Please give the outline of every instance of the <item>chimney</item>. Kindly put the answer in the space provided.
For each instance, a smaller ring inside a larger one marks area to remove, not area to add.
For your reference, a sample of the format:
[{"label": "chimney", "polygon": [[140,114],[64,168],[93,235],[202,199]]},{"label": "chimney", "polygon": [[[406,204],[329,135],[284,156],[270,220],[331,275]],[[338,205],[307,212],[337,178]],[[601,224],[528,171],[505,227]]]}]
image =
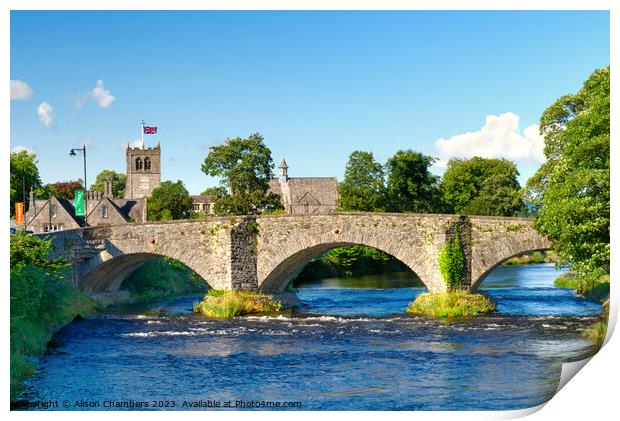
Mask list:
[{"label": "chimney", "polygon": [[104,183],[104,197],[106,197],[113,198],[112,187],[112,183],[111,179],[106,179]]},{"label": "chimney", "polygon": [[36,208],[34,192],[32,185],[29,194],[29,211],[33,213],[33,214],[36,213]]}]

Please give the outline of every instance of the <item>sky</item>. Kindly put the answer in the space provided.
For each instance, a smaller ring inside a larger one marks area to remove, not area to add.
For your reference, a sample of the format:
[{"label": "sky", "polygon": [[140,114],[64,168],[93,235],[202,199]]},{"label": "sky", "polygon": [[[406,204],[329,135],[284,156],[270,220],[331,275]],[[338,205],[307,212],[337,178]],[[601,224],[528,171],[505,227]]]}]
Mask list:
[{"label": "sky", "polygon": [[144,135],[147,147],[160,142],[162,150],[162,180],[182,180],[192,195],[218,183],[200,170],[210,146],[221,144],[227,139],[262,133],[276,165],[286,157],[290,177],[335,176],[342,181],[349,154],[355,150],[371,151],[382,164],[399,149],[411,149],[438,158],[431,171],[441,176],[449,158],[479,156],[514,160],[520,172],[519,180],[523,185],[544,160],[543,141],[537,126],[541,113],[561,95],[576,92],[594,69],[609,65],[609,11],[443,11],[211,12],[207,11],[121,12],[12,11],[10,21],[11,149],[36,152],[43,183],[83,178],[82,158],[68,156],[71,148],[86,145],[89,185],[103,168],[125,172],[125,145],[140,140],[140,122],[159,127],[157,135]]}]

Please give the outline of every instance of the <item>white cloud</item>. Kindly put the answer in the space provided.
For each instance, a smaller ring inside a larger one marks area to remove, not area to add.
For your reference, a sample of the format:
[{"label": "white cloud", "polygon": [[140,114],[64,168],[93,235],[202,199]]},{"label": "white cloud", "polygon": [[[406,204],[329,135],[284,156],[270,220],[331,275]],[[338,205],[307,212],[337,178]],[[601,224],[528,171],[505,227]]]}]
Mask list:
[{"label": "white cloud", "polygon": [[47,127],[51,126],[53,122],[53,108],[50,104],[46,102],[42,102],[37,108],[37,113],[40,121]]},{"label": "white cloud", "polygon": [[22,151],[26,151],[29,154],[33,154],[34,152],[35,151],[31,148],[25,146],[19,145],[16,146],[11,149],[12,154],[13,153],[18,153]]},{"label": "white cloud", "polygon": [[10,80],[10,100],[30,100],[32,97],[32,88],[26,82],[19,80]]},{"label": "white cloud", "polygon": [[102,80],[98,80],[95,87],[90,92],[90,96],[93,100],[97,102],[100,107],[105,108],[109,107],[116,98],[112,95],[111,95],[110,91],[105,89],[104,84]]},{"label": "white cloud", "polygon": [[445,167],[448,159],[452,157],[469,158],[476,156],[487,158],[504,158],[522,163],[541,163],[545,161],[544,152],[544,139],[539,133],[538,124],[530,125],[520,132],[519,123],[519,115],[509,112],[498,115],[488,115],[483,127],[478,131],[454,135],[447,139],[442,138],[437,140],[435,144],[439,152],[440,159],[436,166]]}]

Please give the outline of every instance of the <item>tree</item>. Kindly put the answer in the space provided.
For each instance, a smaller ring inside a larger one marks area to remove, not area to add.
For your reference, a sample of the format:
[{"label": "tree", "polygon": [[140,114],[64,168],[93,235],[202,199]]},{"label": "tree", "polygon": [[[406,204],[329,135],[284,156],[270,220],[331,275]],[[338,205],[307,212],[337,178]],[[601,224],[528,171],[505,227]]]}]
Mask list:
[{"label": "tree", "polygon": [[202,165],[202,171],[207,175],[220,177],[222,187],[232,194],[224,196],[215,203],[214,212],[219,215],[235,215],[256,214],[282,208],[280,198],[276,195],[268,192],[270,180],[273,176],[273,162],[270,151],[263,142],[263,137],[258,133],[250,135],[247,139],[236,138],[227,140],[225,144],[210,147],[210,151]]},{"label": "tree", "polygon": [[384,211],[386,208],[385,197],[384,174],[382,165],[375,161],[372,152],[355,151],[350,154],[345,170],[344,180],[340,183],[339,188],[340,202],[339,206],[342,210],[357,211]]},{"label": "tree", "polygon": [[112,191],[113,197],[118,198],[123,198],[126,184],[126,175],[122,173],[118,173],[112,170],[103,170],[97,175],[95,183],[90,186],[90,190],[99,192],[104,193],[105,182],[110,179],[112,183]]},{"label": "tree", "polygon": [[190,218],[193,210],[193,202],[182,182],[179,179],[176,183],[169,181],[162,182],[159,187],[155,188],[152,192],[151,196],[147,198],[147,212],[149,220],[169,220]]},{"label": "tree", "polygon": [[47,184],[37,191],[37,197],[41,198],[46,199],[51,195],[55,197],[73,200],[74,198],[74,191],[78,189],[83,189],[83,181],[80,179],[73,181],[64,181],[53,183]]},{"label": "tree", "polygon": [[447,169],[443,176],[441,187],[442,196],[448,211],[461,214],[504,216],[514,216],[525,210],[523,202],[521,189],[517,178],[519,173],[514,163],[504,159],[490,159],[478,157],[474,157],[470,159],[460,159],[454,158],[449,160]]},{"label": "tree", "polygon": [[536,225],[540,233],[550,237],[562,263],[567,264],[583,279],[594,279],[604,274],[609,274],[610,256],[610,67],[595,70],[576,94],[563,96],[545,110],[540,119],[540,130],[545,140],[545,155],[547,160],[527,183],[527,195],[534,204],[540,207]]},{"label": "tree", "polygon": [[[31,188],[35,190],[41,188],[42,184],[37,166],[38,161],[35,154],[29,154],[27,151],[23,150],[18,152],[11,152],[10,157],[10,215],[14,215],[14,203],[23,201],[24,190],[27,196]],[[29,203],[26,197],[25,210],[27,210]]]},{"label": "tree", "polygon": [[205,195],[210,196],[217,199],[221,198],[227,195],[227,193],[226,188],[225,188],[221,186],[217,186],[213,187],[207,187],[202,193],[201,191],[201,195]]},{"label": "tree", "polygon": [[386,164],[387,180],[386,186],[389,210],[393,212],[415,212],[420,213],[441,212],[441,197],[439,189],[440,178],[430,173],[428,168],[435,162],[435,158],[410,150],[400,150],[389,159]]}]

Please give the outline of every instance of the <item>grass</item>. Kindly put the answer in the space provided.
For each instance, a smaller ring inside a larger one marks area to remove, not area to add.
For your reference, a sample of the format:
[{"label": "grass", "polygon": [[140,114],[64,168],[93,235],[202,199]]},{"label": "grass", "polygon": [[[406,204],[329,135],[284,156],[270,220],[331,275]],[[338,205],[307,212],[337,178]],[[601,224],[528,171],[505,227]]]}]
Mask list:
[{"label": "grass", "polygon": [[580,295],[588,300],[598,302],[603,305],[603,311],[599,319],[584,331],[584,335],[592,340],[601,347],[606,335],[609,317],[610,275],[606,274],[598,277],[580,277],[577,273],[569,272],[559,276],[554,282],[557,287],[574,289]]},{"label": "grass", "polygon": [[270,296],[254,292],[246,291],[210,290],[201,302],[195,304],[193,311],[210,318],[223,319],[246,315],[257,314],[264,314],[276,312],[281,309],[281,303]]},{"label": "grass", "polygon": [[609,318],[609,300],[606,300],[603,304],[603,312],[597,321],[588,327],[583,333],[584,336],[589,338],[592,340],[600,347],[603,343],[606,336]]},{"label": "grass", "polygon": [[455,291],[444,293],[425,293],[418,296],[415,301],[410,304],[406,311],[413,314],[430,317],[445,318],[469,317],[490,312],[495,310],[495,305],[490,299],[483,295],[479,294],[475,294],[463,291]]},{"label": "grass", "polygon": [[554,285],[561,288],[568,288],[573,289],[587,300],[603,303],[609,297],[610,285],[610,275],[603,275],[597,278],[581,278],[572,272],[568,272],[559,276],[554,282]]}]

